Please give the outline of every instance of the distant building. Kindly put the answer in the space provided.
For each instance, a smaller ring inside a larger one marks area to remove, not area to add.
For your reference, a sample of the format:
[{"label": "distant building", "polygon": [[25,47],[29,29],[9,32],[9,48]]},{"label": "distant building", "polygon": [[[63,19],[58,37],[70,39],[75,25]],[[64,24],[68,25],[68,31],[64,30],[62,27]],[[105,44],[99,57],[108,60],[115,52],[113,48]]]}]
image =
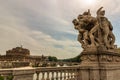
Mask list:
[{"label": "distant building", "polygon": [[44,61],[48,61],[48,57],[46,56],[40,55],[42,56],[34,56],[30,55],[30,51],[28,49],[21,47],[17,47],[10,50],[7,50],[6,53],[6,55],[0,55],[0,61],[10,61],[23,62],[28,62],[34,64],[39,63]]},{"label": "distant building", "polygon": [[11,50],[6,51],[6,55],[11,55],[24,56],[30,56],[30,51],[27,49],[21,47],[17,47],[15,48],[14,48]]}]

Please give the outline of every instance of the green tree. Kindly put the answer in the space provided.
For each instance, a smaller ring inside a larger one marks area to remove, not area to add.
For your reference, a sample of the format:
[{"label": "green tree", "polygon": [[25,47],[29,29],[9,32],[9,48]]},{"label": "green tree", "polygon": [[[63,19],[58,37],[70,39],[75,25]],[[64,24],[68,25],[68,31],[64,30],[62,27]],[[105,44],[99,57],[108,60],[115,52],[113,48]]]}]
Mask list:
[{"label": "green tree", "polygon": [[80,55],[77,56],[72,58],[67,59],[63,59],[62,61],[67,62],[81,62]]},{"label": "green tree", "polygon": [[53,56],[50,56],[48,57],[49,61],[53,61],[57,62],[59,60],[57,58]]}]

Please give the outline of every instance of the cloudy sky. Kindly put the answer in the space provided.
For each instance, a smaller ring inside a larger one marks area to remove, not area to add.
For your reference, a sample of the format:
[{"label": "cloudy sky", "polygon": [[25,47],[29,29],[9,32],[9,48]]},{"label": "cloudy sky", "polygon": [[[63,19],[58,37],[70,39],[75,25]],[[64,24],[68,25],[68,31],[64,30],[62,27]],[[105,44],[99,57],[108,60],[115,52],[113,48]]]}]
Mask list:
[{"label": "cloudy sky", "polygon": [[0,0],[0,54],[5,54],[5,51],[21,45],[25,48],[31,49],[30,50],[32,55],[48,55],[55,56],[59,58],[67,58],[77,56],[82,50],[78,41],[77,42],[77,37],[78,33],[74,28],[73,23],[72,25],[72,20],[85,11],[87,11],[87,9],[91,9],[91,12],[94,17],[96,12],[96,11],[99,7],[103,6],[106,11],[106,15],[112,23],[114,27],[114,33],[116,37],[116,43],[119,48],[120,44],[120,37],[119,39],[120,31],[120,0]]}]

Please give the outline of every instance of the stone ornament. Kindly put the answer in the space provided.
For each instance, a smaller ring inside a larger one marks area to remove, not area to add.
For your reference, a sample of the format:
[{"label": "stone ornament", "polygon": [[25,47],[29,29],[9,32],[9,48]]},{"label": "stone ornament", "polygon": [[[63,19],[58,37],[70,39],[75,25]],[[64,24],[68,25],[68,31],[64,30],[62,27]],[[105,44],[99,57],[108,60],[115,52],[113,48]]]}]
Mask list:
[{"label": "stone ornament", "polygon": [[99,57],[99,61],[104,62],[120,62],[120,57],[119,56],[109,55],[99,55],[101,56],[95,55],[83,55],[82,57],[81,55],[81,60],[85,62],[87,61],[88,62],[94,62],[98,61],[98,57]]},{"label": "stone ornament", "polygon": [[75,19],[72,21],[74,25],[74,27],[77,31],[78,29],[79,34],[78,35],[78,41],[82,44],[82,48],[85,50],[87,50],[87,49],[92,47],[93,48],[99,47],[100,46],[104,46],[106,50],[113,49],[114,49],[115,37],[112,31],[113,29],[113,27],[111,23],[105,16],[105,10],[102,10],[103,7],[102,7],[98,9],[96,13],[97,15],[97,17],[95,17],[91,16],[90,10],[87,10],[89,11],[83,13],[83,14],[78,15],[77,19]]}]

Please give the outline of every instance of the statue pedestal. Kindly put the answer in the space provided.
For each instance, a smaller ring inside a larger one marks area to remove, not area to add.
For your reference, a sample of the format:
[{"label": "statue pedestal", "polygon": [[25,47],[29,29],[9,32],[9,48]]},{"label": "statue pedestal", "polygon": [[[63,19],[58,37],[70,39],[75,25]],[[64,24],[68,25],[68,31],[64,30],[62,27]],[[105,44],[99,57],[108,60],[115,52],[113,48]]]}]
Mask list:
[{"label": "statue pedestal", "polygon": [[97,49],[92,51],[88,50],[89,51],[83,51],[81,54],[81,59],[82,61],[80,65],[80,73],[79,73],[81,77],[80,76],[80,80],[120,80],[120,54],[116,52],[113,50],[105,50]]}]

